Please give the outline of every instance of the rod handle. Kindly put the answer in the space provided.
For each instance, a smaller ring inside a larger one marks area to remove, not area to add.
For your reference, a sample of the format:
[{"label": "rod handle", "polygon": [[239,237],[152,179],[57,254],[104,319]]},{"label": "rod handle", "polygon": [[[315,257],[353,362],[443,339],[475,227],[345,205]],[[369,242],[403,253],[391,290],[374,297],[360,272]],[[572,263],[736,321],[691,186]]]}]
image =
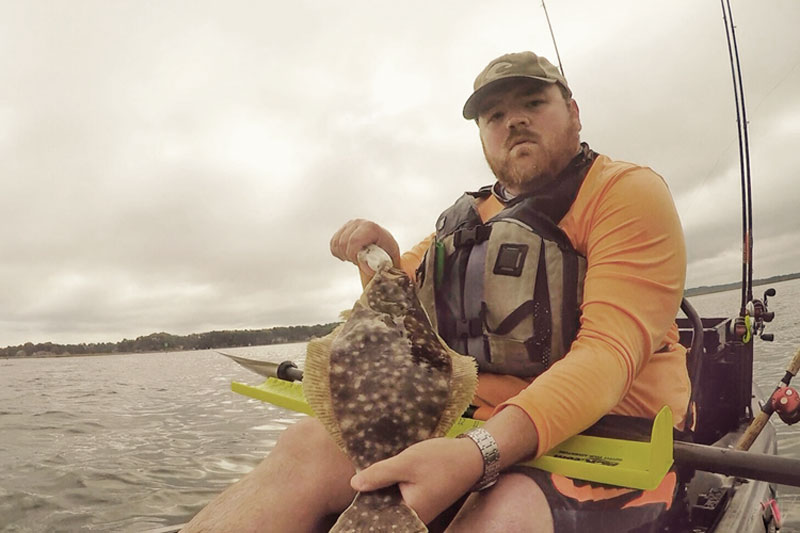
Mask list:
[{"label": "rod handle", "polygon": [[741,451],[747,451],[759,435],[768,422],[772,413],[767,413],[762,410],[758,412],[758,414],[753,420],[745,432],[736,444],[735,449]]},{"label": "rod handle", "polygon": [[800,371],[800,348],[797,351],[787,368],[787,372],[793,376],[797,375],[798,371]]}]

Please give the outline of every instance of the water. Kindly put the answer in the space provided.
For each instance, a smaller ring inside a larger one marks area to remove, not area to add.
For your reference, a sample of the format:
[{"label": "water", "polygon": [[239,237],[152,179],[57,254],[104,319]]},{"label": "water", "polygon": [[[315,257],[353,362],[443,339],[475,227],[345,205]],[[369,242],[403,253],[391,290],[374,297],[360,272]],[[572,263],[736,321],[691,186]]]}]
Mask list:
[{"label": "water", "polygon": [[[0,532],[140,531],[187,521],[220,491],[254,467],[274,445],[277,435],[297,417],[281,409],[230,392],[230,380],[258,383],[258,377],[212,351],[0,361]],[[229,349],[230,353],[251,354],[266,360],[300,359],[305,344],[297,344],[246,349]]]},{"label": "water", "polygon": [[[229,381],[258,382],[258,377],[212,351],[17,360],[0,360],[0,533],[96,531],[135,532],[185,522],[224,488],[255,466],[273,446],[279,433],[300,416],[230,392]],[[774,343],[756,342],[755,381],[770,391],[782,376],[789,359],[800,344],[800,310],[793,307],[800,298],[800,279],[773,285],[779,294],[769,302],[777,317],[768,329],[777,335]],[[705,316],[725,316],[738,310],[738,293],[726,292],[691,298],[692,304]],[[229,349],[233,353],[274,361],[303,359],[304,344]],[[783,532],[800,533],[800,488],[781,487],[781,505],[785,521]],[[800,458],[800,426],[789,427],[777,421],[781,453]]]}]

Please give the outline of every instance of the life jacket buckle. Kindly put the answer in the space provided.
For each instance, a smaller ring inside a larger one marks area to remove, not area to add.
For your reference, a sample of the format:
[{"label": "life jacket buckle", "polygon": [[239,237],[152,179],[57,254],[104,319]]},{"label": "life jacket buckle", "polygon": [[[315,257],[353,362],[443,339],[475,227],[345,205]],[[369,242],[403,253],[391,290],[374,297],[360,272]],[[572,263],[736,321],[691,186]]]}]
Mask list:
[{"label": "life jacket buckle", "polygon": [[456,336],[462,338],[474,338],[483,335],[483,320],[479,317],[469,319],[456,321],[455,328]]},{"label": "life jacket buckle", "polygon": [[473,227],[459,229],[454,232],[454,246],[458,248],[466,246],[474,246],[475,244],[479,244],[487,240],[490,236],[492,227],[485,225],[478,225]]}]

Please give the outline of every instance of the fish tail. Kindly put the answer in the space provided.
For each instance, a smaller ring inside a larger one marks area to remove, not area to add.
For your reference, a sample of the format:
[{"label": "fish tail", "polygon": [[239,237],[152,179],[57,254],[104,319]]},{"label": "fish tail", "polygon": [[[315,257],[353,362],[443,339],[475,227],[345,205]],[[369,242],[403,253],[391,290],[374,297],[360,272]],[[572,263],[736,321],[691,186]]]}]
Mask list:
[{"label": "fish tail", "polygon": [[330,531],[332,533],[360,533],[364,532],[387,533],[426,533],[428,529],[415,512],[403,501],[398,486],[393,486],[366,493],[358,493],[352,503],[341,515]]}]

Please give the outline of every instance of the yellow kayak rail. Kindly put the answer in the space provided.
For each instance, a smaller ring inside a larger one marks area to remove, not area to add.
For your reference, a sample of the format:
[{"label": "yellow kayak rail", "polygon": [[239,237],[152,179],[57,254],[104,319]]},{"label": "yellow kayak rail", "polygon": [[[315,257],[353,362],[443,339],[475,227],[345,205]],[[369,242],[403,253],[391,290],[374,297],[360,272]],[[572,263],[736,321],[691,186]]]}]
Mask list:
[{"label": "yellow kayak rail", "polygon": [[[672,416],[669,407],[663,407],[653,422],[649,441],[639,441],[579,434],[561,443],[539,458],[524,464],[558,474],[578,479],[618,486],[648,490],[656,488],[673,464],[673,449]],[[256,386],[233,382],[231,387],[234,392],[297,412],[313,416],[313,412],[306,402],[301,382],[290,382],[274,378],[268,378],[265,382]],[[448,436],[453,437],[483,424],[480,420],[460,418],[448,432]]]}]

